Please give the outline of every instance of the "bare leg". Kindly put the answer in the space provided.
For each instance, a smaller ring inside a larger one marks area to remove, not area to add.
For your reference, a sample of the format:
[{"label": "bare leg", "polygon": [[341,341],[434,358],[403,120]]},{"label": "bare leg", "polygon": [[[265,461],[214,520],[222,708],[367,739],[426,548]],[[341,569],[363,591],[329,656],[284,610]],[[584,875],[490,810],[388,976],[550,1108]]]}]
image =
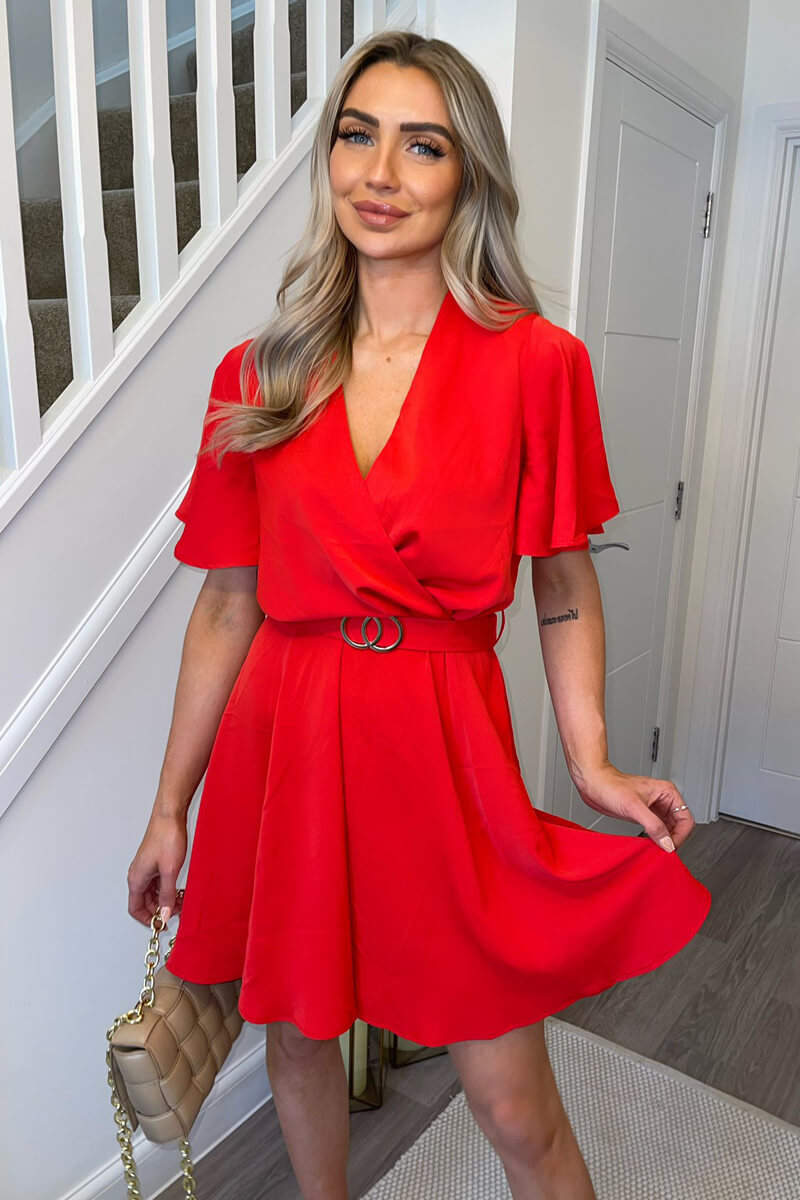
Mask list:
[{"label": "bare leg", "polygon": [[540,1021],[533,1025],[513,1030],[495,1039],[456,1042],[447,1047],[462,1082],[469,1107],[477,1122],[500,1156],[514,1200],[597,1200],[590,1177],[559,1095],[547,1052],[544,1036],[544,1022]]},{"label": "bare leg", "polygon": [[347,1181],[347,1165],[349,1146],[349,1101],[347,1077],[338,1037],[321,1040],[308,1038],[290,1022],[270,1022],[267,1027],[266,1062],[276,1110],[289,1157],[304,1200],[348,1200]]}]

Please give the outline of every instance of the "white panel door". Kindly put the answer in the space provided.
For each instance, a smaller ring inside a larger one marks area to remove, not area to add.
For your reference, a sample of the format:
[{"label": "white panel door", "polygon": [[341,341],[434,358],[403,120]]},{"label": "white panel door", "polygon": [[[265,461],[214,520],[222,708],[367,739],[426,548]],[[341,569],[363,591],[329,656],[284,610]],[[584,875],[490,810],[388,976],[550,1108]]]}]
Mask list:
[{"label": "white panel door", "polygon": [[[602,594],[606,627],[606,711],[610,761],[622,771],[664,777],[672,733],[660,712],[667,707],[673,663],[663,661],[667,606],[675,564],[676,500],[685,446],[689,384],[695,350],[695,329],[702,261],[707,241],[704,231],[707,195],[710,187],[714,128],[613,62],[606,60],[600,121],[595,204],[592,220],[586,329],[583,333],[594,367],[610,469],[622,512],[590,540]],[[559,752],[556,759],[554,810],[586,826],[631,835],[631,823],[595,814],[580,799]],[[659,726],[657,758],[652,757],[655,727]]]},{"label": "white panel door", "polygon": [[800,325],[800,149],[794,147],[786,235],[783,241],[773,336],[766,352],[769,360],[764,371],[765,388],[754,499],[748,536],[741,609],[735,651],[732,693],[723,770],[720,811],[800,835],[800,388],[798,384],[798,329]]}]

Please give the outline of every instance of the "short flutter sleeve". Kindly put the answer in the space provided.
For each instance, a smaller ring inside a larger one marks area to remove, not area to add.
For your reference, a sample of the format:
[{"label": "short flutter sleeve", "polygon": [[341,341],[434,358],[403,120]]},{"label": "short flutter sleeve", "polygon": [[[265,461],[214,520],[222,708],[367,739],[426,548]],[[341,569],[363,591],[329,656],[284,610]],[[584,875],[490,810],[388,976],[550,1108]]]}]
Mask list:
[{"label": "short flutter sleeve", "polygon": [[259,564],[259,516],[252,453],[228,451],[218,467],[214,453],[203,453],[217,422],[209,423],[209,417],[216,407],[216,400],[242,401],[238,377],[246,342],[227,353],[215,370],[204,420],[200,447],[187,490],[174,515],[185,525],[174,549],[175,558],[185,563],[206,569]]},{"label": "short flutter sleeve", "polygon": [[566,549],[586,549],[590,543],[587,534],[604,532],[602,523],[621,511],[609,472],[592,369],[587,348],[578,337],[538,315],[532,321],[521,352],[522,440],[522,459],[513,551],[519,555],[550,556]]}]

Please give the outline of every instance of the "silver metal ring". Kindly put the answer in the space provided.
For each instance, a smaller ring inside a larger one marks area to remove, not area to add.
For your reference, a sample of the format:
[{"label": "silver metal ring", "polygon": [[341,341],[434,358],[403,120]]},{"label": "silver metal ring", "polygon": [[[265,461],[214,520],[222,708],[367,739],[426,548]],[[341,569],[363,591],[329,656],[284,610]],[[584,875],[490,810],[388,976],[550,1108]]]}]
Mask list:
[{"label": "silver metal ring", "polygon": [[[381,619],[376,616],[367,616],[362,620],[361,629],[364,642],[355,642],[348,635],[345,628],[347,617],[342,618],[340,624],[340,630],[345,641],[355,648],[369,648],[376,651],[387,651],[395,649],[401,642],[403,634],[403,629],[398,619],[390,615],[387,619],[393,621],[397,628],[398,634],[396,641],[386,646],[381,646],[377,644],[382,635],[383,625]],[[370,621],[375,621],[378,627],[378,631],[375,638],[368,638],[366,631],[367,626]]]}]

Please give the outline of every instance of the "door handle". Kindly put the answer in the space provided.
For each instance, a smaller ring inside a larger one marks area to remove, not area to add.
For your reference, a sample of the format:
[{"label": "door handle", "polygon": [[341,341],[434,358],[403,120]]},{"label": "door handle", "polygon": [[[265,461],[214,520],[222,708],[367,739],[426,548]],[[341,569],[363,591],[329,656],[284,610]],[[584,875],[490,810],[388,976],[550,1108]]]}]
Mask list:
[{"label": "door handle", "polygon": [[628,544],[621,542],[609,542],[601,544],[593,544],[590,539],[589,550],[590,553],[598,553],[601,551],[614,547],[622,548],[629,551],[630,547]]}]

